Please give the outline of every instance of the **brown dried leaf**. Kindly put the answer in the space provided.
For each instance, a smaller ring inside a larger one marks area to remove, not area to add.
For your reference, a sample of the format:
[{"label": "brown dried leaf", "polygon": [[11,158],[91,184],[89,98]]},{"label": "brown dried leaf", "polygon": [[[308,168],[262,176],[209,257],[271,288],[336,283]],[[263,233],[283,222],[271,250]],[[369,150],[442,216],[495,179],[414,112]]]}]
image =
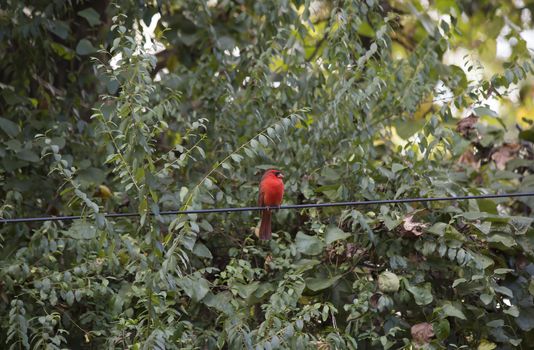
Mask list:
[{"label": "brown dried leaf", "polygon": [[316,344],[317,346],[317,350],[330,350],[331,348],[328,342],[327,342],[323,340],[318,340]]},{"label": "brown dried leaf", "polygon": [[411,263],[416,264],[418,264],[424,261],[426,261],[426,257],[423,255],[419,254],[416,252],[414,253],[409,253],[408,255],[408,259]]},{"label": "brown dried leaf", "polygon": [[522,146],[518,144],[504,144],[500,147],[491,155],[491,159],[495,161],[497,168],[501,170],[504,170],[508,161],[516,157]]},{"label": "brown dried leaf", "polygon": [[405,218],[402,227],[403,231],[402,234],[406,236],[410,236],[417,237],[423,234],[423,230],[427,227],[427,224],[422,223],[414,221],[413,217],[414,215],[413,214],[406,217]]},{"label": "brown dried leaf", "polygon": [[374,293],[370,298],[369,302],[372,308],[377,308],[378,304],[379,301],[382,295],[383,294],[378,293]]},{"label": "brown dried leaf", "polygon": [[457,126],[456,130],[465,137],[467,137],[470,133],[470,132],[474,130],[474,126],[478,121],[479,117],[478,117],[473,114],[471,114],[471,115],[461,120],[457,123]]},{"label": "brown dried leaf", "polygon": [[335,260],[340,263],[353,258],[354,257],[363,257],[367,253],[366,250],[357,245],[353,243],[348,243],[344,244],[338,240],[337,244],[328,246],[326,250],[326,257],[331,261]]},{"label": "brown dried leaf", "polygon": [[346,257],[349,258],[356,256],[360,257],[364,255],[366,252],[364,249],[357,245],[352,243],[348,243],[346,246]]},{"label": "brown dried leaf", "polygon": [[526,256],[522,254],[519,254],[516,258],[515,264],[517,269],[522,270],[524,270],[529,263],[529,262]]},{"label": "brown dried leaf", "polygon": [[264,269],[268,271],[270,271],[270,265],[272,262],[273,258],[271,254],[268,254],[265,258],[264,265]]},{"label": "brown dried leaf", "polygon": [[427,322],[422,323],[416,324],[411,327],[411,332],[412,338],[417,344],[421,345],[428,344],[433,336],[435,335],[434,333],[432,324]]},{"label": "brown dried leaf", "polygon": [[459,163],[468,165],[477,170],[479,170],[480,169],[481,161],[476,159],[476,158],[472,150],[469,149],[464,152],[460,157],[458,161]]}]

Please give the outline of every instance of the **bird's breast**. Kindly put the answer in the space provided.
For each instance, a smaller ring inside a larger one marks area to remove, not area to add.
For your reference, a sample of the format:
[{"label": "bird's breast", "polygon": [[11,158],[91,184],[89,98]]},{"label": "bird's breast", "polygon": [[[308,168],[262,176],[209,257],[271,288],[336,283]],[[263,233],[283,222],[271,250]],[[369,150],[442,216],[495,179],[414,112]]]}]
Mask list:
[{"label": "bird's breast", "polygon": [[264,196],[263,201],[264,199],[264,205],[271,206],[280,205],[282,201],[284,190],[284,186],[282,181],[278,179],[274,180],[269,180],[262,183],[262,191]]}]

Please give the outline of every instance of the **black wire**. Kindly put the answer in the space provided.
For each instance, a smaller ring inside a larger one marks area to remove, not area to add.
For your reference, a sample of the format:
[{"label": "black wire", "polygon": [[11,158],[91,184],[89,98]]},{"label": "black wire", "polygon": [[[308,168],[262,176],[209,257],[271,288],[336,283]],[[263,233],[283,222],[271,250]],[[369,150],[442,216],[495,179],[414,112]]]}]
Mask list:
[{"label": "black wire", "polygon": [[[361,206],[387,204],[395,204],[421,202],[448,201],[472,199],[510,198],[517,197],[530,197],[534,196],[534,192],[526,192],[524,193],[511,193],[497,194],[471,195],[451,197],[408,198],[400,199],[380,200],[358,201],[339,202],[329,203],[304,204],[294,205],[285,205],[278,207],[244,207],[222,208],[187,210],[179,210],[163,211],[158,214],[160,215],[197,214],[231,212],[258,211],[268,208],[273,209],[301,209],[323,207]],[[18,223],[48,221],[65,221],[76,220],[84,217],[77,215],[75,216],[59,216],[45,217],[23,218],[0,219],[0,223]],[[110,213],[103,215],[107,218],[132,217],[139,217],[140,213]],[[156,215],[150,213],[147,215]]]}]

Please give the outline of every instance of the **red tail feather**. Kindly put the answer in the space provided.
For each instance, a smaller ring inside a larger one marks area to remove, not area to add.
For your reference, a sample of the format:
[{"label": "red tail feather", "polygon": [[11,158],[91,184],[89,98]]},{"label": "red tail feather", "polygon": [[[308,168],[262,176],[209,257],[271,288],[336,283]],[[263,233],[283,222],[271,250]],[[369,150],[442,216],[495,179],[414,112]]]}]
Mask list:
[{"label": "red tail feather", "polygon": [[262,213],[262,217],[260,225],[259,234],[259,238],[263,240],[267,240],[271,238],[272,233],[271,228],[271,218],[272,214],[271,210],[263,210]]}]

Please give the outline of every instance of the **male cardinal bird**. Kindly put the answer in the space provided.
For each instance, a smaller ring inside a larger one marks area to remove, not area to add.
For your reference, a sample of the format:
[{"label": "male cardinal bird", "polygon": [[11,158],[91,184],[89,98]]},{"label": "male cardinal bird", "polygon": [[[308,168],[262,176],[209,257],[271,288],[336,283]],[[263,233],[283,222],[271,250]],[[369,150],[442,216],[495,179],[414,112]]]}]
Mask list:
[{"label": "male cardinal bird", "polygon": [[[262,177],[260,184],[259,192],[258,205],[262,207],[265,206],[280,206],[282,202],[284,190],[284,185],[282,180],[284,176],[279,170],[271,169],[266,171]],[[262,215],[259,232],[259,238],[263,240],[267,240],[271,238],[272,233],[271,228],[271,218],[272,214],[271,209],[262,210]]]}]

